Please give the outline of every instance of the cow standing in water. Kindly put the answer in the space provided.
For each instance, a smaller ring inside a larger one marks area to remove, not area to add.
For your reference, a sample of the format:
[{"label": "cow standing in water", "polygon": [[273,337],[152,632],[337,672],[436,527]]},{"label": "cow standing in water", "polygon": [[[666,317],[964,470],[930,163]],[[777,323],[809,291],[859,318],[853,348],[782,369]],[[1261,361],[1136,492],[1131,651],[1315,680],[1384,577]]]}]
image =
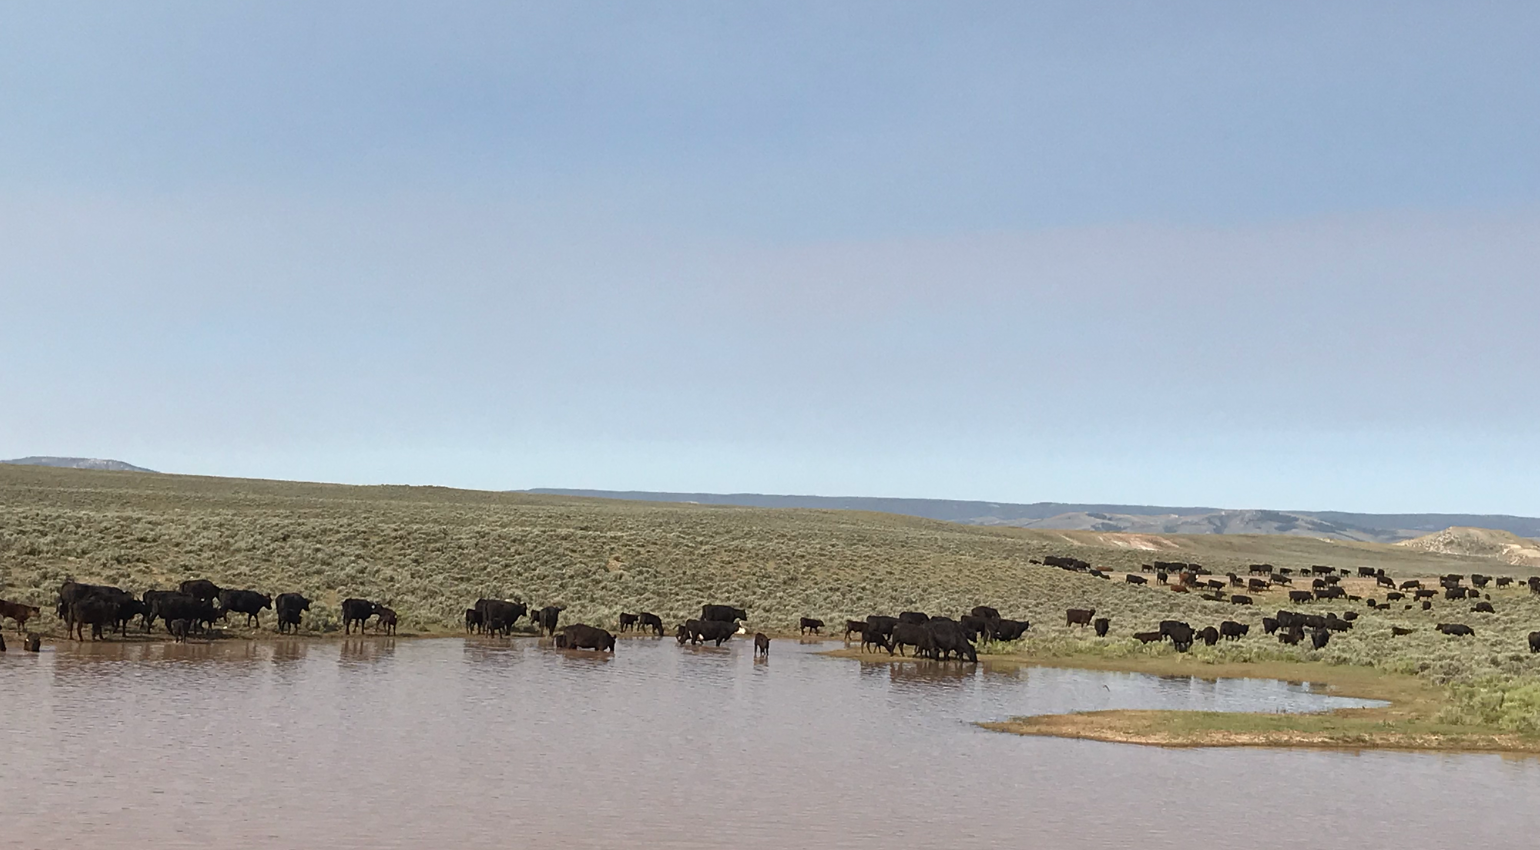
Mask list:
[{"label": "cow standing in water", "polygon": [[769,638],[763,633],[757,633],[754,635],[755,655],[756,658],[762,657],[767,659],[769,650],[770,642]]}]

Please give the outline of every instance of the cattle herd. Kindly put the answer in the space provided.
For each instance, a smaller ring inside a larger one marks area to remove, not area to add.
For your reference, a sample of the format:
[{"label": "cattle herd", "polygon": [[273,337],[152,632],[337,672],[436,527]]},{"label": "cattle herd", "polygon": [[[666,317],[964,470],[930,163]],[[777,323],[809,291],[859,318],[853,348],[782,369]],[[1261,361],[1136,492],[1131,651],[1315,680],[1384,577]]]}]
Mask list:
[{"label": "cattle herd", "polygon": [[[206,579],[182,581],[176,590],[148,590],[138,597],[117,587],[65,581],[59,589],[55,608],[70,638],[83,641],[89,625],[93,641],[108,632],[125,633],[136,616],[147,634],[158,619],[175,642],[212,630],[214,623],[241,614],[247,626],[260,627],[262,611],[274,610],[278,633],[296,632],[313,601],[296,592],[272,596],[257,591],[221,588]],[[1290,604],[1352,602],[1386,610],[1396,603],[1429,611],[1440,589],[1445,600],[1473,600],[1472,613],[1496,613],[1485,588],[1511,586],[1513,578],[1476,575],[1445,575],[1438,580],[1439,590],[1424,588],[1418,579],[1397,583],[1381,570],[1358,567],[1357,578],[1374,580],[1374,588],[1386,588],[1382,601],[1348,593],[1340,583],[1351,571],[1319,565],[1298,572],[1265,564],[1250,565],[1246,578],[1232,572],[1218,578],[1198,564],[1157,561],[1140,568],[1146,575],[1125,574],[1127,584],[1202,595],[1208,601],[1253,606],[1256,596],[1277,589],[1287,594]],[[982,604],[955,619],[912,611],[845,621],[844,639],[860,636],[862,649],[932,659],[976,662],[978,641],[1006,642],[1021,639],[1031,627],[1029,621],[1004,618],[997,609]],[[563,606],[532,607],[523,602],[482,598],[463,613],[466,632],[508,637],[522,618],[557,647],[614,652],[617,636],[604,629],[581,623],[560,625]],[[1262,619],[1263,630],[1285,644],[1325,648],[1333,633],[1352,629],[1359,613],[1282,610]],[[1237,640],[1250,633],[1250,625],[1225,618],[1220,624],[1200,627],[1170,618],[1131,636],[1144,644],[1167,640],[1181,653],[1199,641],[1211,646],[1223,639]],[[699,616],[678,624],[673,631],[680,645],[710,643],[719,646],[741,632],[748,611],[734,606],[707,604]],[[377,634],[395,634],[399,617],[390,607],[368,600],[348,597],[339,604],[345,634],[363,633],[372,621]],[[650,612],[620,614],[618,631],[664,636],[663,618]],[[1071,608],[1065,611],[1066,627],[1091,628],[1098,637],[1108,636],[1113,618],[1096,616],[1096,610]],[[1048,556],[1035,563],[1110,580],[1110,574],[1074,557]],[[0,600],[0,617],[13,620],[20,632],[41,608]],[[1437,623],[1436,631],[1449,636],[1472,636],[1476,630],[1464,623]],[[824,620],[802,617],[799,633],[822,635]],[[755,633],[755,657],[768,656],[769,637]],[[1530,652],[1540,652],[1540,630],[1527,635]],[[1530,593],[1540,595],[1540,576],[1527,581]],[[1393,625],[1391,636],[1409,635],[1414,629]],[[36,651],[39,640],[28,632],[25,648]]]}]

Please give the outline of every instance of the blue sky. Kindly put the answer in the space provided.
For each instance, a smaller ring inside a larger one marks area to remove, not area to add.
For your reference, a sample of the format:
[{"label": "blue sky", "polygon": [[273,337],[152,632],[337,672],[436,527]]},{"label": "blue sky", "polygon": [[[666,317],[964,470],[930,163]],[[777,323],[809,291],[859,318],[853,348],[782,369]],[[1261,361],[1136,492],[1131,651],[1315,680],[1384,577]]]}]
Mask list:
[{"label": "blue sky", "polygon": [[0,45],[0,387],[0,454],[108,455],[175,472],[501,488],[554,486],[1538,514],[1540,317],[1540,10],[1530,4],[804,4],[33,3],[7,10]]}]

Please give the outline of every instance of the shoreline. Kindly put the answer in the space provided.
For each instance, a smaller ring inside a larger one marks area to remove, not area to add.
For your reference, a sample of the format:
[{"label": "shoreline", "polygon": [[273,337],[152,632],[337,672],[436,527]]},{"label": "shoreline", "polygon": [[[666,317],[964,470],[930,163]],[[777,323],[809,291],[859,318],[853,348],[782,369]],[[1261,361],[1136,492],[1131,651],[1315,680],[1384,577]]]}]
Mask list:
[{"label": "shoreline", "polygon": [[[1384,706],[1336,709],[1317,713],[1270,713],[1124,709],[1019,717],[975,724],[991,731],[1020,735],[1065,738],[1169,748],[1239,747],[1505,754],[1540,756],[1540,738],[1487,726],[1440,723],[1438,715],[1450,702],[1448,690],[1414,676],[1386,672],[1367,667],[1284,661],[1208,663],[1183,655],[1112,658],[1086,655],[1013,654],[980,656],[980,664],[1060,668],[1214,680],[1226,678],[1268,679],[1318,687],[1330,695],[1382,701]],[[914,660],[846,648],[822,654],[871,663],[892,663]]]}]

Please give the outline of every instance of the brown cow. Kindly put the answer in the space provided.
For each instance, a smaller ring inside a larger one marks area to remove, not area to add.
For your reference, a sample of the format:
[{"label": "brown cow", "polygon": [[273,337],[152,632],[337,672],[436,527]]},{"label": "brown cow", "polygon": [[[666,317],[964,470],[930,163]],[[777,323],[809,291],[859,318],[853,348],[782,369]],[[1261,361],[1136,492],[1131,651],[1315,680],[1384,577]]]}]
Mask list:
[{"label": "brown cow", "polygon": [[1066,625],[1075,625],[1086,626],[1091,624],[1095,613],[1095,609],[1067,609],[1066,614]]},{"label": "brown cow", "polygon": [[769,638],[763,633],[756,633],[754,636],[754,644],[755,648],[754,653],[756,658],[759,657],[768,658],[770,642]]},{"label": "brown cow", "polygon": [[0,618],[10,618],[16,622],[18,632],[24,632],[27,620],[40,614],[40,608],[10,601],[0,600]]}]

